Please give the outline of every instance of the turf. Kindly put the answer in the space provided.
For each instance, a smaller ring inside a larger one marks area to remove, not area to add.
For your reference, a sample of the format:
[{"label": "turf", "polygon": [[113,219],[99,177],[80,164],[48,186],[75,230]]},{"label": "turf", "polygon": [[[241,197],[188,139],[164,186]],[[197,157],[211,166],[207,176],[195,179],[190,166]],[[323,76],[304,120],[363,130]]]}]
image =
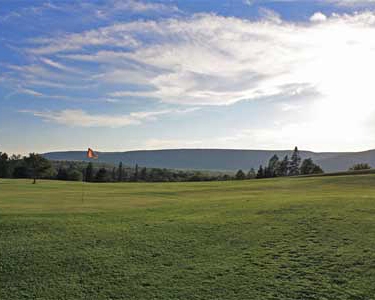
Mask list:
[{"label": "turf", "polygon": [[85,184],[82,202],[82,184],[52,181],[41,181],[36,185],[20,180],[0,180],[0,299],[244,299],[375,299],[375,175],[259,180],[232,182],[186,183],[163,183]]}]

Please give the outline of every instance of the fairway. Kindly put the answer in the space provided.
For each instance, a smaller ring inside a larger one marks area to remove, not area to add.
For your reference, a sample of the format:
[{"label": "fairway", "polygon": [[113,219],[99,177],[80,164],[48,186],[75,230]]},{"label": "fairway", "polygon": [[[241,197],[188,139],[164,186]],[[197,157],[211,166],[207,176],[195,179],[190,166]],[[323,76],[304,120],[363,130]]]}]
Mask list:
[{"label": "fairway", "polygon": [[8,300],[21,299],[217,299],[375,299],[375,174],[354,176],[299,178],[221,182],[187,183],[84,183],[82,202],[82,184],[56,181],[40,181],[34,186],[30,180],[0,180],[0,299]]}]

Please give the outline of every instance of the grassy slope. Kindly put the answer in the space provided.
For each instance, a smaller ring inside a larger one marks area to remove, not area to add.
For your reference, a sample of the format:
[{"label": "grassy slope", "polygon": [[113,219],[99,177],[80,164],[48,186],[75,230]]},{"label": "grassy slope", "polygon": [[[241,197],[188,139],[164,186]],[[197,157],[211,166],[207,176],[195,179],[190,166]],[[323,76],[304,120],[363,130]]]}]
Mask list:
[{"label": "grassy slope", "polygon": [[45,181],[33,186],[29,181],[0,180],[0,299],[263,299],[375,299],[375,175],[355,176],[327,177],[231,182],[152,184],[85,184],[85,202],[81,202],[81,184]]}]

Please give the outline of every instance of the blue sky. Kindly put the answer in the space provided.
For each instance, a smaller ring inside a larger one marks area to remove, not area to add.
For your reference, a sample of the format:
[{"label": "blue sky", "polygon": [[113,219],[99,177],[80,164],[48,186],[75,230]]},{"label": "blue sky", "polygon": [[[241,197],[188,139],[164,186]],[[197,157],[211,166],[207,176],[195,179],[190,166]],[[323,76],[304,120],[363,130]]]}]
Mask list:
[{"label": "blue sky", "polygon": [[320,1],[267,0],[209,1],[202,0],[178,1],[137,1],[133,0],[89,1],[0,1],[0,151],[20,153],[84,149],[90,146],[101,151],[177,148],[290,149],[297,145],[301,148],[318,151],[355,151],[375,148],[375,91],[373,87],[375,64],[375,1],[338,0]]}]

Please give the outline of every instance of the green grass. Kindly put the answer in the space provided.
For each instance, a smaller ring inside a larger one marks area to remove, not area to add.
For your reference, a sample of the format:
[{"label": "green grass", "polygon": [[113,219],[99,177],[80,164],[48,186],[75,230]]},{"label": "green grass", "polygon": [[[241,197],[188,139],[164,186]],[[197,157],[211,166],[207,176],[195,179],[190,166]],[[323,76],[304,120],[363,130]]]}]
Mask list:
[{"label": "green grass", "polygon": [[339,176],[358,175],[366,175],[375,174],[375,169],[366,169],[362,170],[354,170],[342,171],[326,173],[319,174],[301,175],[298,177],[313,177],[332,176]]},{"label": "green grass", "polygon": [[85,200],[81,201],[81,183],[41,181],[36,185],[20,180],[0,180],[0,299],[185,299],[333,299],[375,299],[375,175],[299,178],[229,182],[191,183],[165,183],[85,184]]}]

